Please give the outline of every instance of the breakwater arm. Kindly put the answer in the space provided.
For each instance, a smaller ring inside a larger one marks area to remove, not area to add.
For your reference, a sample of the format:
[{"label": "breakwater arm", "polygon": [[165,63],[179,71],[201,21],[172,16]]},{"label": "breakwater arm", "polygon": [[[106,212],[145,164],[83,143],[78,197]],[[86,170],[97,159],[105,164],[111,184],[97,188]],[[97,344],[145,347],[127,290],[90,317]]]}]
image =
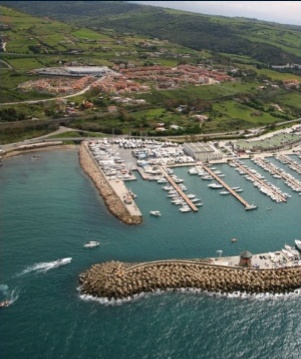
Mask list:
[{"label": "breakwater arm", "polygon": [[114,186],[114,189],[107,179],[105,175],[101,169],[96,163],[89,151],[84,141],[79,148],[79,158],[81,166],[85,173],[90,177],[103,199],[110,213],[111,213],[119,219],[124,223],[129,224],[138,224],[142,223],[142,215],[138,209],[130,212],[129,207],[122,199],[122,191],[117,191],[122,186]]},{"label": "breakwater arm", "polygon": [[199,260],[168,260],[143,263],[128,263],[113,261],[94,265],[79,276],[79,280],[81,284],[81,292],[85,294],[89,294],[94,296],[121,299],[143,292],[151,292],[161,289],[193,288],[215,292],[218,291],[228,293],[239,291],[250,293],[283,293],[290,292],[301,287],[301,266],[271,269],[249,269],[238,267],[230,267],[217,265],[213,265],[208,262]]}]

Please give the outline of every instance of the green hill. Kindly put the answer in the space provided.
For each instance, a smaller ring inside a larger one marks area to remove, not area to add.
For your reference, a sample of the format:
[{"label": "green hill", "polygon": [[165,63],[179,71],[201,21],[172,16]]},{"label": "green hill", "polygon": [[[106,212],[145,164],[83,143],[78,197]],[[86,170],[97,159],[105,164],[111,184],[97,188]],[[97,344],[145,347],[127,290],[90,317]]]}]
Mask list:
[{"label": "green hill", "polygon": [[260,62],[266,65],[281,65],[289,62],[301,63],[301,26],[280,25],[280,24],[243,18],[231,18],[219,16],[211,16],[129,3],[121,1],[66,1],[62,2],[50,1],[45,2],[27,1],[3,1],[2,4],[19,9],[35,15],[46,16],[78,25],[100,30],[105,29],[113,29],[122,33],[127,32],[165,39],[195,50],[209,50],[214,52],[244,56],[256,62]]}]

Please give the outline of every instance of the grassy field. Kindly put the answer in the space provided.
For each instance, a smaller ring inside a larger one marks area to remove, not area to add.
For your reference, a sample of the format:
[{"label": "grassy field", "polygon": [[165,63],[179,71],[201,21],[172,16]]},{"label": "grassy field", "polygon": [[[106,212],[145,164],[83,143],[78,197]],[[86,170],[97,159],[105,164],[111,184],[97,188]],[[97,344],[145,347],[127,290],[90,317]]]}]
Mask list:
[{"label": "grassy field", "polygon": [[296,92],[290,92],[278,97],[276,100],[282,104],[294,107],[300,109],[301,109],[301,94]]},{"label": "grassy field", "polygon": [[246,121],[254,125],[254,126],[259,123],[263,125],[269,124],[279,120],[272,116],[268,113],[262,111],[262,115],[256,115],[256,110],[247,106],[243,104],[232,101],[225,101],[221,103],[217,103],[213,105],[213,111],[217,111],[220,114],[227,119],[234,119]]},{"label": "grassy field", "polygon": [[256,75],[263,75],[268,77],[272,80],[275,81],[279,80],[280,81],[286,80],[295,79],[301,82],[301,76],[300,76],[293,74],[275,71],[271,69],[258,69],[254,66],[250,65],[242,65],[240,66],[242,69],[253,70],[258,74]]}]

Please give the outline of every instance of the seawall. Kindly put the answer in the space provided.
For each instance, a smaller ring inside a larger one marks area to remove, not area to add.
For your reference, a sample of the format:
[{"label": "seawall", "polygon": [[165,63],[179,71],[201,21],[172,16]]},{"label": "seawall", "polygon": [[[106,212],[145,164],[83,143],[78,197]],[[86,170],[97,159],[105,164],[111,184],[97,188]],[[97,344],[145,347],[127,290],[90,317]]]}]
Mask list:
[{"label": "seawall", "polygon": [[214,265],[202,260],[168,260],[136,264],[113,261],[92,265],[91,268],[80,274],[79,279],[81,286],[81,293],[100,297],[104,297],[118,299],[126,298],[142,292],[153,292],[159,289],[193,288],[215,292],[220,292],[229,293],[239,291],[250,293],[287,293],[301,287],[301,266],[271,269],[248,269],[240,267],[233,267]]},{"label": "seawall", "polygon": [[86,174],[90,177],[103,199],[110,213],[111,213],[124,223],[134,225],[142,223],[142,215],[132,215],[128,210],[125,204],[120,197],[114,190],[110,184],[106,177],[102,171],[95,162],[86,146],[84,141],[79,148],[79,160],[82,168]]}]

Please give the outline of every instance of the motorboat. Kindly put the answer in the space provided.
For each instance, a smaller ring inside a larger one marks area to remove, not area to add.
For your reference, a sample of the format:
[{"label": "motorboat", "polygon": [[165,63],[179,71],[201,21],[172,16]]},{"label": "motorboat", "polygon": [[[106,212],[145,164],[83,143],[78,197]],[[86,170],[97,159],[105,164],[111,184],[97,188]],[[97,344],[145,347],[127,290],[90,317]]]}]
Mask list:
[{"label": "motorboat", "polygon": [[11,303],[9,300],[4,300],[0,302],[0,308],[8,307]]},{"label": "motorboat", "polygon": [[198,198],[194,198],[190,200],[192,201],[190,202],[195,203],[200,201],[202,200]]},{"label": "motorboat", "polygon": [[208,187],[212,189],[219,189],[224,187],[220,184],[216,183],[211,183],[213,184],[209,184]]},{"label": "motorboat", "polygon": [[187,194],[187,197],[190,199],[196,198],[196,195],[194,194]]},{"label": "motorboat", "polygon": [[237,193],[239,193],[243,192],[243,189],[242,188],[239,188],[235,189],[236,194]]},{"label": "motorboat", "polygon": [[159,178],[157,181],[157,183],[161,184],[169,182],[164,178]]},{"label": "motorboat", "polygon": [[295,244],[298,250],[301,251],[301,240],[295,239]]},{"label": "motorboat", "polygon": [[99,246],[100,244],[98,241],[92,240],[87,242],[84,244],[85,249],[86,248],[93,248]]},{"label": "motorboat", "polygon": [[259,207],[253,204],[252,204],[244,209],[247,211],[253,210],[258,208]]},{"label": "motorboat", "polygon": [[59,259],[53,262],[54,266],[57,266],[69,264],[72,260],[72,258],[70,257],[65,258]]},{"label": "motorboat", "polygon": [[214,178],[210,175],[204,175],[206,176],[201,176],[201,179],[206,180],[211,180]]},{"label": "motorboat", "polygon": [[237,242],[239,240],[236,238],[232,238],[231,241],[233,243]]},{"label": "motorboat", "polygon": [[150,213],[152,216],[156,216],[157,217],[161,216],[161,212],[157,210],[152,210],[154,211],[150,211]]},{"label": "motorboat", "polygon": [[198,171],[196,167],[191,167],[188,171],[189,174],[192,175],[197,175],[198,173]]},{"label": "motorboat", "polygon": [[298,251],[296,249],[289,245],[285,244],[285,250],[289,251],[292,255],[293,254],[295,260],[296,260],[300,259],[300,255]]},{"label": "motorboat", "polygon": [[192,211],[191,210],[191,208],[187,205],[183,205],[183,206],[179,208],[179,212],[180,211],[183,213]]},{"label": "motorboat", "polygon": [[226,190],[223,190],[219,192],[221,195],[229,195],[230,193],[230,192]]}]

